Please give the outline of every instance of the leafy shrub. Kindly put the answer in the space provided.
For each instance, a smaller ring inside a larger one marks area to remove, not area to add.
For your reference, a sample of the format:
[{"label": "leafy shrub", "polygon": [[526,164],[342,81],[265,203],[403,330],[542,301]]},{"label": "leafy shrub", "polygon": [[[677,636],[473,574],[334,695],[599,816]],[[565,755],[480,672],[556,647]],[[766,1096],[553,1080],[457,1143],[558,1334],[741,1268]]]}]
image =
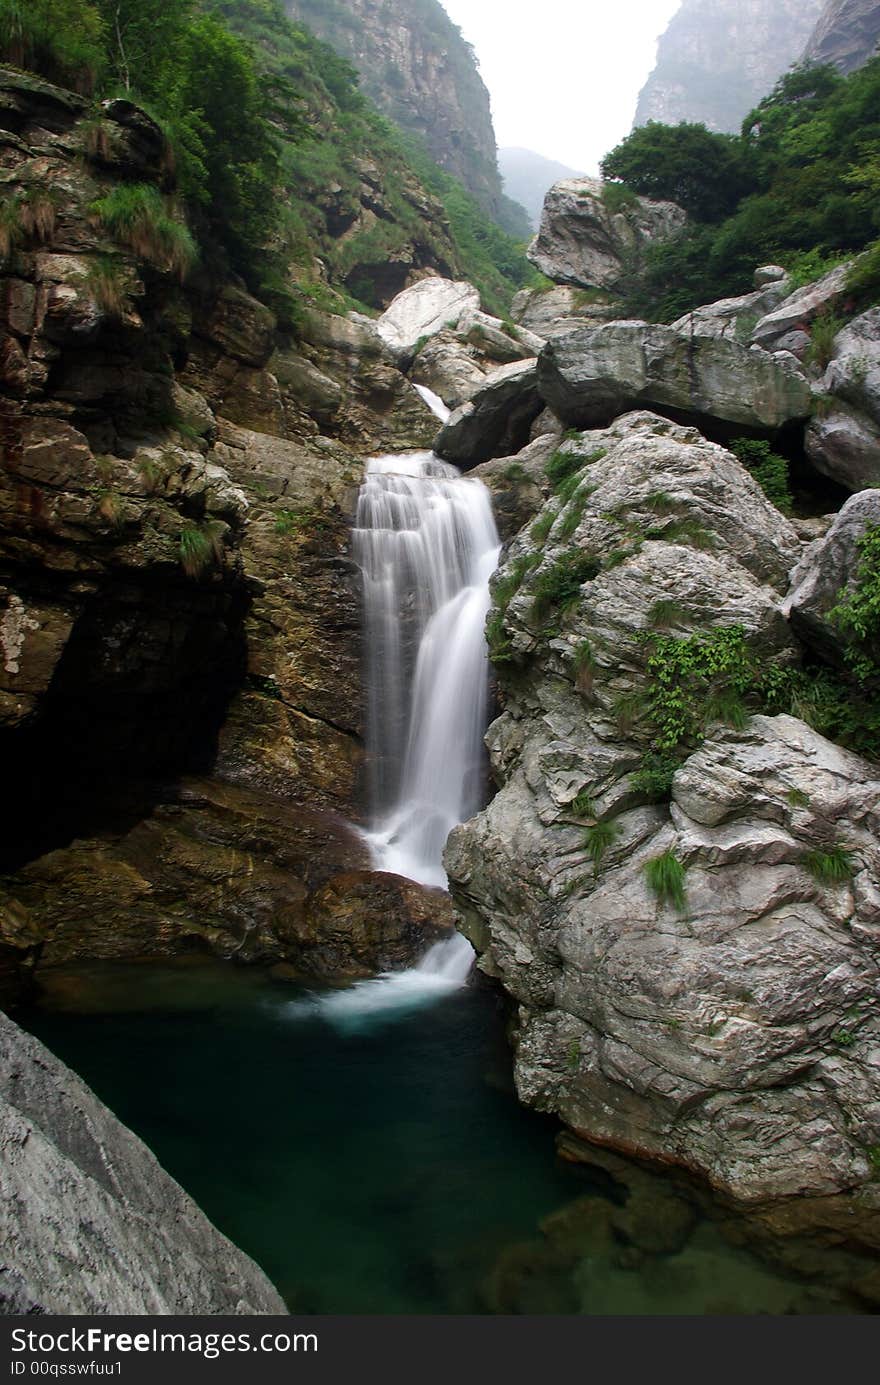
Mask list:
[{"label": "leafy shrub", "polygon": [[558,493],[559,486],[570,478],[576,475],[585,465],[583,458],[576,452],[557,449],[548,459],[545,465],[545,472],[552,486],[554,493]]},{"label": "leafy shrub", "polygon": [[643,758],[639,769],[630,776],[631,786],[636,792],[645,796],[649,802],[664,802],[670,800],[673,777],[679,767],[680,761],[677,756],[650,751]]},{"label": "leafy shrub", "polygon": [[793,502],[789,486],[789,472],[788,463],[784,457],[772,451],[767,441],[742,438],[738,438],[731,443],[730,450],[752,475],[770,501],[784,514],[791,514]]},{"label": "leafy shrub", "polygon": [[645,870],[648,885],[660,904],[669,903],[681,913],[686,906],[685,868],[672,850],[668,850],[660,855],[651,859],[646,863]]},{"label": "leafy shrub", "polygon": [[845,326],[845,319],[826,310],[816,316],[810,328],[810,343],[804,357],[807,363],[823,370],[827,367],[832,357],[835,338]]}]

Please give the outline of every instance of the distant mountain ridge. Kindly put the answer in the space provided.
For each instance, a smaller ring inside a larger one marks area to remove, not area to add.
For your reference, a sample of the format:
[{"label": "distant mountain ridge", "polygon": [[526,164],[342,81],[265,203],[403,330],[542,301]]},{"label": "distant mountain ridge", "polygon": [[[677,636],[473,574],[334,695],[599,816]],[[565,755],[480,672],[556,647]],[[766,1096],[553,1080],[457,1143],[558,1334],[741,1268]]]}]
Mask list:
[{"label": "distant mountain ridge", "polygon": [[823,10],[823,0],[684,0],[659,41],[656,65],[640,94],[634,124],[639,127],[652,119],[673,125],[683,121],[704,123],[714,131],[736,133],[750,110],[771,91],[778,78],[801,57]]},{"label": "distant mountain ridge", "polygon": [[488,92],[480,75],[473,50],[438,0],[283,0],[288,14],[308,27],[354,65],[360,75],[362,89],[382,112],[403,130],[421,139],[434,162],[459,180],[491,218],[515,235],[524,236],[528,228],[521,208],[510,206],[502,189]]},{"label": "distant mountain ridge", "polygon": [[498,150],[498,162],[506,193],[524,208],[528,214],[533,230],[538,231],[545,196],[550,187],[559,180],[577,176],[578,171],[533,151],[518,147],[506,147]]}]

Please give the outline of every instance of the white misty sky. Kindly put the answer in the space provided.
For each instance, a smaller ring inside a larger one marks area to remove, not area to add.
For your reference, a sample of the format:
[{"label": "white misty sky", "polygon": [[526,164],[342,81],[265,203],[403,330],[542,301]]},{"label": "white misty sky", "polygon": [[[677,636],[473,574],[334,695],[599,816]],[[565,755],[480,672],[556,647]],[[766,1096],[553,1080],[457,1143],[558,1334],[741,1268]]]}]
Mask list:
[{"label": "white misty sky", "polygon": [[476,51],[483,79],[490,92],[498,146],[522,146],[567,164],[579,172],[596,173],[599,160],[630,131],[639,91],[654,64],[657,40],[682,0],[536,0],[440,0]]}]

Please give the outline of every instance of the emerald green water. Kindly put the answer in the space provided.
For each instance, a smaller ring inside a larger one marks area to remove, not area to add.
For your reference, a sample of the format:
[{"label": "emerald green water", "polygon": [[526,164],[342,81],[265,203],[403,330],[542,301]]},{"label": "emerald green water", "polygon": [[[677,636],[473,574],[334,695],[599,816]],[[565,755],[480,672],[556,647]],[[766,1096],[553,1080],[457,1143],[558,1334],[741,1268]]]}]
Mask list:
[{"label": "emerald green water", "polygon": [[656,1313],[853,1311],[844,1296],[822,1284],[790,1281],[725,1242],[710,1223],[696,1220],[682,1244],[649,1254],[608,1222],[627,1195],[603,1173],[565,1164],[554,1155],[554,1125],[521,1109],[511,1090],[503,1017],[496,997],[482,988],[466,988],[387,1014],[333,1023],[288,981],[251,970],[203,963],[180,966],[93,967],[56,978],[38,1006],[18,1018],[82,1076],[119,1116],[138,1133],[220,1228],[259,1262],[297,1312],[645,1312]]}]

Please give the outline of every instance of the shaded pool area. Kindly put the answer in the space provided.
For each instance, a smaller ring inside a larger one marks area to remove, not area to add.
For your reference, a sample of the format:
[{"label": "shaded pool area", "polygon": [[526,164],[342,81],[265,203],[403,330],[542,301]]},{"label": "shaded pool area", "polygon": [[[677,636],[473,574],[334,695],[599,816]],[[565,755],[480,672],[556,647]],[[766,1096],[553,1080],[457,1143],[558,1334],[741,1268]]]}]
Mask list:
[{"label": "shaded pool area", "polygon": [[136,1131],[221,1229],[263,1265],[295,1312],[374,1313],[524,1312],[561,1313],[852,1312],[852,1302],[814,1278],[811,1286],[779,1275],[750,1254],[730,1246],[710,1221],[649,1196],[647,1216],[606,1173],[558,1160],[554,1147],[556,1125],[520,1108],[512,1091],[502,1008],[497,995],[481,986],[415,996],[389,1009],[325,1005],[329,993],[307,992],[282,976],[201,960],[170,965],[93,965],[48,977],[37,1005],[16,1017],[84,1078],[123,1121]]}]

